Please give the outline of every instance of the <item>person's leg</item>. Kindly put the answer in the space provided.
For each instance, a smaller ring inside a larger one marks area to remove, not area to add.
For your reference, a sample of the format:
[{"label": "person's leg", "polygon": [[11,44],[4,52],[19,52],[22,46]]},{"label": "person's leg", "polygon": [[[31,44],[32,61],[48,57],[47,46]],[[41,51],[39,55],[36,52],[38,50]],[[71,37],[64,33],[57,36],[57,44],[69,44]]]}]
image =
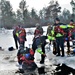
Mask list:
[{"label": "person's leg", "polygon": [[62,56],[64,56],[64,38],[62,38],[64,37],[60,38],[60,45],[62,53]]},{"label": "person's leg", "polygon": [[23,41],[23,44],[22,42],[23,45],[23,49],[25,46],[25,41]]},{"label": "person's leg", "polygon": [[[45,47],[46,43],[47,42],[43,43],[41,47],[42,47],[42,51],[45,55]],[[45,57],[44,55],[41,55],[41,59],[40,63],[44,63]]]},{"label": "person's leg", "polygon": [[50,39],[50,43],[51,45],[51,41]]},{"label": "person's leg", "polygon": [[56,47],[58,55],[56,56],[60,56],[60,47],[59,49],[60,42],[59,38],[56,38],[56,42],[57,46],[56,44],[57,47]]},{"label": "person's leg", "polygon": [[70,51],[70,46],[69,37],[67,41],[67,45],[68,51],[67,51],[69,55]]},{"label": "person's leg", "polygon": [[16,36],[14,36],[14,38],[16,49],[18,49],[18,41]]},{"label": "person's leg", "polygon": [[32,48],[34,52],[35,55],[35,51],[37,48],[35,39],[32,44]]},{"label": "person's leg", "polygon": [[56,49],[56,41],[53,41],[53,53],[55,56],[57,52]]},{"label": "person's leg", "polygon": [[17,54],[18,64],[21,65],[22,63],[21,59],[20,61],[21,55],[20,57],[21,54],[19,49]]}]

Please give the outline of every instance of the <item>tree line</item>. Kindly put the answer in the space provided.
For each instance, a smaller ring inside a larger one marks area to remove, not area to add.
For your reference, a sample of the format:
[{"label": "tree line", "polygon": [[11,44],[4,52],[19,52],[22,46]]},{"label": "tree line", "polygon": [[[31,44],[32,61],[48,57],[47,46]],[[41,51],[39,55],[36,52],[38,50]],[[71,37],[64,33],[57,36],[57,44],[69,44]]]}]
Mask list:
[{"label": "tree line", "polygon": [[58,1],[51,0],[48,5],[47,7],[43,7],[43,9],[38,12],[40,13],[37,13],[37,10],[33,8],[32,7],[31,11],[28,10],[28,6],[26,2],[26,0],[21,0],[21,2],[19,4],[19,10],[18,8],[16,12],[12,10],[14,9],[13,8],[11,4],[10,5],[10,1],[2,0],[0,2],[0,27],[3,27],[11,29],[12,28],[17,25],[21,25],[25,27],[34,27],[36,23],[40,23],[40,24],[45,26],[46,24],[47,26],[47,23],[53,24],[54,23],[54,19],[57,17],[59,17],[61,21],[65,23],[69,23],[70,19],[75,19],[75,2],[72,0],[71,1],[70,3],[72,7],[72,13],[70,13],[70,11],[68,9],[64,8],[64,9],[61,13],[61,9],[62,9],[59,3],[58,2]]}]

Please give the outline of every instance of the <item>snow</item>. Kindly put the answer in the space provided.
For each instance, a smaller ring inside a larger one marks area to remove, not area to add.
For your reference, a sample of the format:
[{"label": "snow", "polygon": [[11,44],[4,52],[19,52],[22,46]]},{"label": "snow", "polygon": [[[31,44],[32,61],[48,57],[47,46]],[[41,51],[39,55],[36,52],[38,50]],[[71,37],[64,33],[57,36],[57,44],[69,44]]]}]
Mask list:
[{"label": "snow", "polygon": [[[4,50],[5,51],[0,51],[0,75],[9,75],[7,74],[10,72],[12,72],[12,74],[9,74],[10,75],[15,75],[13,74],[15,71],[16,70],[18,69],[17,64],[18,66],[17,60],[17,56],[16,58],[17,52],[19,50],[9,51],[8,52],[8,48],[12,46],[15,48],[14,39],[13,38],[12,31],[14,30],[8,30],[4,29],[1,31],[0,29],[0,45]],[[56,57],[56,56],[52,54],[52,46],[50,46],[51,50],[49,51],[50,50],[46,50],[47,58],[46,56],[45,64],[48,65],[53,64],[64,63],[71,67],[75,69],[75,57],[66,57],[68,56],[62,57]],[[32,41],[34,36],[32,35],[27,34],[27,40],[25,44],[25,46],[30,47],[31,47]],[[40,59],[40,54],[36,53],[35,56],[35,63],[36,61],[36,60],[40,60],[41,58]],[[28,29],[30,28],[26,28],[26,32],[27,32],[31,29],[32,33],[33,31],[34,33],[35,28],[32,28]],[[48,27],[43,27],[44,31],[45,31],[44,34],[45,36],[47,28]],[[8,59],[5,58],[8,57]],[[13,61],[14,59],[14,63]],[[5,74],[4,72],[5,70]]]}]

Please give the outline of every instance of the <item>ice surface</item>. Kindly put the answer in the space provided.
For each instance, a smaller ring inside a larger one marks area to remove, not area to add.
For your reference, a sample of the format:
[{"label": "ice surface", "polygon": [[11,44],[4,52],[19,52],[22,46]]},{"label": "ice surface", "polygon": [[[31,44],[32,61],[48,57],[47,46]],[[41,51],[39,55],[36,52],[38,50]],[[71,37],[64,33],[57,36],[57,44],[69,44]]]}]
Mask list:
[{"label": "ice surface", "polygon": [[[15,65],[19,64],[17,63],[17,59],[16,55],[18,50],[12,51],[8,51],[8,47],[14,46],[12,47],[16,48],[15,47],[14,41],[12,33],[13,30],[8,30],[4,29],[3,31],[0,31],[0,45],[4,50],[5,51],[0,51],[0,75],[8,75],[9,72],[10,72],[11,70],[12,74],[9,74],[9,75],[13,75],[14,70],[17,70],[19,68]],[[56,57],[56,56],[52,54],[52,46],[50,46],[51,50],[51,51],[46,50],[47,58],[46,56],[45,64],[48,65],[58,63],[64,63],[71,67],[75,69],[75,57],[66,57],[68,56],[62,57]],[[25,46],[30,47],[31,47],[32,41],[34,36],[29,34],[28,33],[26,37],[27,39],[27,40],[25,44]],[[39,60],[38,61],[41,59],[40,58],[40,54],[36,53],[35,56],[35,61]],[[44,29],[44,31],[48,30],[47,29],[47,27],[43,27]],[[34,33],[34,29],[36,28],[31,28],[31,29]],[[28,32],[29,28],[28,29],[27,27],[26,32]],[[44,32],[44,36],[46,33],[46,32]],[[4,59],[7,57],[9,59]],[[13,61],[14,59],[14,63]],[[4,72],[5,70],[5,74]]]}]

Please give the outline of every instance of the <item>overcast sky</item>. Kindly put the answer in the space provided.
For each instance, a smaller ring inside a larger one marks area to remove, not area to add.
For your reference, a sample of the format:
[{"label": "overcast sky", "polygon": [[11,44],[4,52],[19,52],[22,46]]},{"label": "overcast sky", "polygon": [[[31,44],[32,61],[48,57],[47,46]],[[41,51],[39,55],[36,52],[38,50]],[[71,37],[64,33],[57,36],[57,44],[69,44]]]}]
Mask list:
[{"label": "overcast sky", "polygon": [[[48,5],[50,1],[51,0],[26,0],[28,7],[29,5],[28,9],[31,10],[31,8],[34,8],[38,11],[44,7],[44,6],[48,6]],[[65,8],[70,10],[71,13],[72,11],[72,9],[70,4],[71,0],[57,0],[59,3],[62,8],[62,10]],[[10,1],[11,5],[12,3],[13,10],[15,10],[15,12],[18,8],[19,4],[21,0],[7,0]],[[55,1],[56,1],[56,0],[55,0]]]}]

